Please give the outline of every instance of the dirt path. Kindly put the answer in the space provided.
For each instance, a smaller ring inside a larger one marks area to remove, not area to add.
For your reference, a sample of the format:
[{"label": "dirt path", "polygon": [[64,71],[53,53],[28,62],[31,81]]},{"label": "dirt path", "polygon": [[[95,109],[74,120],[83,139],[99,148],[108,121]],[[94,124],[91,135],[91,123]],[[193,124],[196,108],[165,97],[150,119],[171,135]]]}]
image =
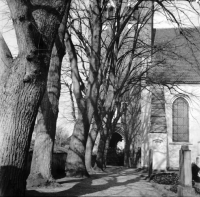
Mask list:
[{"label": "dirt path", "polygon": [[118,167],[108,167],[106,173],[100,173],[93,175],[89,178],[84,179],[74,178],[66,178],[58,179],[57,182],[61,184],[63,187],[51,188],[31,188],[27,189],[27,196],[91,196],[95,197],[96,196],[122,196],[145,197],[161,197],[163,193],[161,193],[153,187],[151,183],[144,179],[146,174],[139,172],[134,169],[129,169]]}]

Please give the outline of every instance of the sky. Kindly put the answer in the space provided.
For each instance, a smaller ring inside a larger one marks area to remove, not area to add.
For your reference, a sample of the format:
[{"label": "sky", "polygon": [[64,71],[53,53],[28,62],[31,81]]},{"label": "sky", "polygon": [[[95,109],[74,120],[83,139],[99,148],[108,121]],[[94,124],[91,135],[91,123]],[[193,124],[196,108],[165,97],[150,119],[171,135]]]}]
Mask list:
[{"label": "sky", "polygon": [[[180,23],[184,26],[200,26],[200,19],[199,15],[200,11],[200,7],[198,3],[194,2],[191,4],[193,8],[192,9],[188,2],[184,1],[170,1],[175,3],[173,4],[175,5],[171,6],[167,5],[167,7]],[[0,0],[0,31],[3,35],[5,40],[7,43],[13,55],[13,56],[17,56],[18,49],[17,48],[17,43],[14,30],[13,30],[11,21],[9,18],[9,12],[8,8],[5,4],[5,0]],[[65,132],[71,134],[73,130],[73,123],[70,123],[68,119],[70,118],[70,113],[71,113],[69,105],[70,105],[70,102],[68,94],[64,93],[61,96],[59,108],[59,112],[58,125],[59,126],[63,128]],[[154,17],[154,28],[164,28],[177,27],[176,23],[169,22],[171,17],[167,16],[164,12],[160,10],[158,6],[155,6],[157,10]]]}]

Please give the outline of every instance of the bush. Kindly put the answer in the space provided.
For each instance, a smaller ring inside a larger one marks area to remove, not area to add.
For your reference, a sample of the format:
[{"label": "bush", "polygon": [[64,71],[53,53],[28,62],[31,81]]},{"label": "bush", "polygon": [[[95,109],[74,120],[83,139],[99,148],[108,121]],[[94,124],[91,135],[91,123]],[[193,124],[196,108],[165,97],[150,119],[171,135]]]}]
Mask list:
[{"label": "bush", "polygon": [[150,179],[151,181],[152,179],[155,183],[169,185],[173,185],[178,184],[178,180],[179,178],[177,173],[160,173],[156,174],[153,174]]},{"label": "bush", "polygon": [[179,177],[177,173],[159,173],[157,174],[153,174],[150,179],[151,180],[155,182],[155,183],[167,185],[173,185],[168,189],[171,191],[175,193],[177,193],[177,189]]},{"label": "bush", "polygon": [[[150,179],[151,180],[155,182],[155,183],[167,185],[173,185],[170,187],[170,191],[177,193],[178,181],[179,177],[177,173],[160,173],[156,174],[153,174]],[[200,184],[196,184],[199,183],[200,183],[200,177],[198,175],[200,172],[200,168],[194,163],[192,163],[192,184],[194,189],[197,194],[200,194]]]},{"label": "bush", "polygon": [[193,187],[195,190],[196,194],[200,194],[200,188],[198,186],[194,185]]}]

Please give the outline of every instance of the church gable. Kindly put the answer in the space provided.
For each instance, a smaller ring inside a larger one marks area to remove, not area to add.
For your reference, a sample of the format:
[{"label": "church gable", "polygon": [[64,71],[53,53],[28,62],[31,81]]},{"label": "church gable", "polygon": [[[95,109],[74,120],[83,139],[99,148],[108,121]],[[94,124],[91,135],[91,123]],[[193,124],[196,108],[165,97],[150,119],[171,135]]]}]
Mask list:
[{"label": "church gable", "polygon": [[[153,151],[153,169],[177,169],[179,164],[179,150],[182,144],[186,144],[189,145],[192,152],[192,161],[194,162],[198,153],[197,148],[199,145],[200,138],[199,134],[200,100],[200,40],[199,41],[200,31],[197,29],[182,29],[181,31],[178,29],[157,29],[155,32],[152,60],[152,66],[147,74],[147,83],[151,92],[150,101],[146,106],[150,105],[150,111],[148,121],[147,132],[143,134],[148,136],[146,141],[144,143],[142,150],[143,157],[145,158],[145,143],[148,142],[149,150]],[[144,159],[143,163],[145,164],[146,160]],[[147,110],[143,109],[144,113]],[[167,88],[167,86],[172,88]]]}]

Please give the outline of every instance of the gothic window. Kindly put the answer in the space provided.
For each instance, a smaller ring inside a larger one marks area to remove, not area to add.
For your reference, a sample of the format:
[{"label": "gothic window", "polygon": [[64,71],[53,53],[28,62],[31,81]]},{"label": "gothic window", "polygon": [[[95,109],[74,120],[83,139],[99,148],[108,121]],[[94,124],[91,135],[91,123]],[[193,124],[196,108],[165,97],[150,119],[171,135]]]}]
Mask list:
[{"label": "gothic window", "polygon": [[188,112],[189,108],[188,103],[184,98],[180,97],[176,99],[173,104],[173,141],[176,142],[189,142],[189,119]]}]

